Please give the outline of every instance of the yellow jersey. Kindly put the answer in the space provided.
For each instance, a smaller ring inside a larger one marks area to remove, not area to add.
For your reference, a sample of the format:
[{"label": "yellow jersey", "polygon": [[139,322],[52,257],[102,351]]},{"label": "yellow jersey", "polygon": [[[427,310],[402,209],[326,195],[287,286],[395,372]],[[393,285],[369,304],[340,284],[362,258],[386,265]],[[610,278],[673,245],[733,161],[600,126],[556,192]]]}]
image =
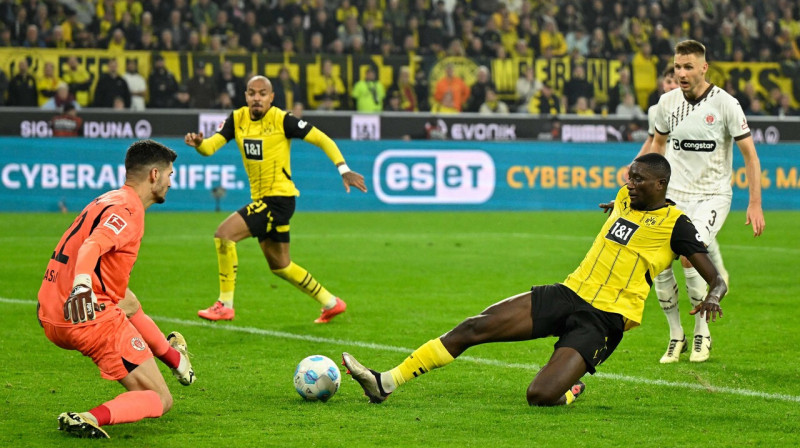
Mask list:
[{"label": "yellow jersey", "polygon": [[232,139],[236,140],[250,184],[251,198],[255,201],[268,196],[298,196],[299,192],[292,181],[290,161],[291,138],[302,138],[322,148],[334,164],[344,163],[344,159],[335,143],[329,138],[306,121],[297,118],[287,112],[276,107],[270,107],[261,119],[252,121],[249,112],[249,108],[245,106],[232,112],[216,134],[202,143],[197,149],[202,155],[211,155]]},{"label": "yellow jersey", "polygon": [[662,208],[647,211],[631,209],[627,187],[622,187],[616,197],[613,210],[598,234],[591,248],[576,270],[569,275],[563,283],[591,305],[601,310],[622,315],[625,320],[625,331],[641,324],[644,305],[652,284],[652,279],[669,266],[678,255],[689,256],[695,253],[708,253],[690,219],[670,201]]}]

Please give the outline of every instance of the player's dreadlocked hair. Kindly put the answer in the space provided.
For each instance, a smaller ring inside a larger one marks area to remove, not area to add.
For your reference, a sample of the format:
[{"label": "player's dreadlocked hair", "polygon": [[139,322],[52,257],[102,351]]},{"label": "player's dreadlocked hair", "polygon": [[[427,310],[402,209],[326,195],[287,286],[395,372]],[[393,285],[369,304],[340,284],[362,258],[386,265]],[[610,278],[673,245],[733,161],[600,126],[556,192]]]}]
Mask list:
[{"label": "player's dreadlocked hair", "polygon": [[152,140],[148,139],[134,142],[128,149],[125,160],[125,167],[127,172],[134,173],[142,169],[148,169],[154,165],[165,166],[176,160],[177,156],[176,152],[162,144]]},{"label": "player's dreadlocked hair", "polygon": [[671,168],[669,163],[665,157],[657,153],[648,153],[638,157],[633,161],[646,165],[648,170],[660,177],[669,181],[671,174]]}]

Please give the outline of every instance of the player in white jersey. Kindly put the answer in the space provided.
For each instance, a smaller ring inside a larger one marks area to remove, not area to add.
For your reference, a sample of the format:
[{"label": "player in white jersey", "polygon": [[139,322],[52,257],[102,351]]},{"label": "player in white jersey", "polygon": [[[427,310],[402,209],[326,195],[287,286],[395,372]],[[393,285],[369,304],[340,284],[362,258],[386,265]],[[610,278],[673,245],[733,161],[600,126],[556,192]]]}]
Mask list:
[{"label": "player in white jersey", "polygon": [[[637,157],[652,151],[650,149],[655,132],[655,121],[657,109],[657,103],[656,105],[650,106],[647,113],[648,117],[648,136],[643,144]],[[662,74],[661,86],[664,93],[668,93],[678,87],[678,83],[674,76],[674,67],[671,66],[666,68]]]},{"label": "player in white jersey", "polygon": [[[739,102],[722,89],[706,81],[705,77],[708,67],[705,57],[705,47],[697,41],[687,40],[677,44],[675,49],[674,72],[680,88],[662,95],[657,105],[653,142],[646,152],[657,152],[666,156],[672,166],[673,174],[667,194],[691,219],[709,250],[709,255],[722,272],[722,261],[716,241],[716,236],[729,213],[732,197],[732,175],[733,141],[737,144],[744,158],[746,175],[749,187],[749,200],[745,224],[752,225],[754,236],[760,236],[765,226],[761,202],[760,164],[746,118]],[[678,286],[671,268],[655,278],[655,289],[670,326],[670,343],[660,363],[678,362],[681,353],[687,350],[687,341],[681,325],[678,307]],[[694,338],[689,361],[702,363],[708,359],[712,341],[707,323],[702,319],[695,319]],[[706,283],[686,259],[681,257],[688,294],[693,304],[699,303],[706,294]],[[667,148],[668,136],[671,143]]]}]

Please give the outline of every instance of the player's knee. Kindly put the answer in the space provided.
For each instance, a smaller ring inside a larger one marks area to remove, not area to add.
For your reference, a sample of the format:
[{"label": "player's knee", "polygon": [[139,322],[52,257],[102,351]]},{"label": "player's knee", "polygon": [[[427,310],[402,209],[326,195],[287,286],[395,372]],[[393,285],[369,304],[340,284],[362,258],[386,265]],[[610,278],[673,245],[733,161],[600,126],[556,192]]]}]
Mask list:
[{"label": "player's knee", "polygon": [[163,409],[162,415],[170,411],[173,405],[173,398],[171,394],[168,390],[166,390],[158,394],[162,404],[162,411]]},{"label": "player's knee", "polygon": [[557,404],[562,394],[557,393],[535,385],[536,384],[530,384],[526,392],[526,398],[530,406],[551,406]]}]

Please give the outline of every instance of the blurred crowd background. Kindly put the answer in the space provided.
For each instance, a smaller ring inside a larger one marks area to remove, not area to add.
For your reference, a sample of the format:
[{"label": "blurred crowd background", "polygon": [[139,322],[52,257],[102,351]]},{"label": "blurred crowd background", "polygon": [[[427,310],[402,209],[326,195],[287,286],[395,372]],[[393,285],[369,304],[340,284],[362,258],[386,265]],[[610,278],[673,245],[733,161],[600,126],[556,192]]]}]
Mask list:
[{"label": "blurred crowd background", "polygon": [[[256,71],[234,63],[234,59],[256,55],[317,58],[319,68],[302,76],[280,63],[270,76],[275,86],[275,105],[301,113],[302,109],[453,113],[467,112],[494,113],[608,115],[645,119],[646,110],[661,95],[659,76],[672,62],[674,44],[689,38],[706,44],[709,62],[739,64],[773,63],[775,75],[790,84],[770,83],[741,72],[737,78],[714,80],[737,98],[748,115],[799,116],[796,90],[800,90],[800,2],[785,0],[629,0],[623,1],[505,0],[0,0],[0,50],[6,50],[7,63],[0,67],[0,105],[37,107],[74,113],[85,107],[126,109],[167,108],[229,109],[243,106],[246,81]],[[386,75],[379,64],[353,67],[337,63],[343,58],[384,61],[400,57],[409,62]],[[163,54],[211,55],[216,62],[193,57],[184,75],[170,70]],[[498,89],[495,78],[504,61],[513,61],[514,80],[510,87]],[[614,71],[607,86],[599,85],[591,61],[601,60]],[[86,62],[88,51],[101,50],[114,55],[93,70]],[[29,55],[44,49],[60,50],[58,60],[36,63]],[[556,81],[550,69],[556,59],[569,71]],[[134,52],[148,52],[147,67],[141,67],[141,57],[127,57]]]}]

